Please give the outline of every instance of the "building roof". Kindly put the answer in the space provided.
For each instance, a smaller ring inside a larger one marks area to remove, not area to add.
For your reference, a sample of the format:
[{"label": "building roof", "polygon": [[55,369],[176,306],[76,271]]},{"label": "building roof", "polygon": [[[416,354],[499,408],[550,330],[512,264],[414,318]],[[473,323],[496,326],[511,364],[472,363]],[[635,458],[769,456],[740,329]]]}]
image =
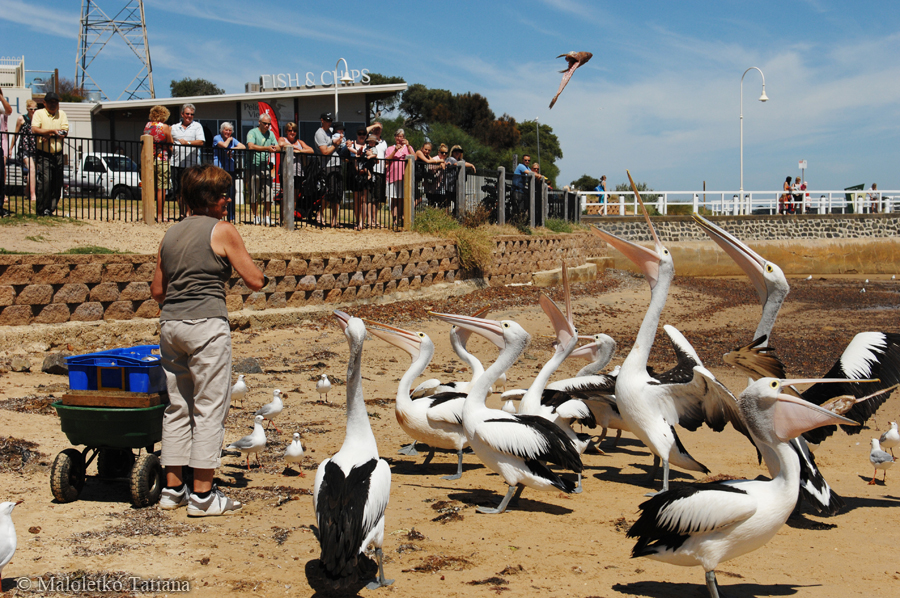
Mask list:
[{"label": "building roof", "polygon": [[[93,114],[108,110],[116,110],[142,108],[147,108],[157,105],[166,105],[190,103],[201,104],[229,101],[258,101],[262,100],[301,97],[334,96],[334,88],[316,88],[314,89],[289,89],[277,91],[261,92],[168,98],[154,98],[119,101],[106,101],[95,104],[91,110]],[[339,93],[343,95],[364,93],[370,95],[389,95],[407,90],[407,83],[399,84],[369,85],[353,85],[339,88]]]}]

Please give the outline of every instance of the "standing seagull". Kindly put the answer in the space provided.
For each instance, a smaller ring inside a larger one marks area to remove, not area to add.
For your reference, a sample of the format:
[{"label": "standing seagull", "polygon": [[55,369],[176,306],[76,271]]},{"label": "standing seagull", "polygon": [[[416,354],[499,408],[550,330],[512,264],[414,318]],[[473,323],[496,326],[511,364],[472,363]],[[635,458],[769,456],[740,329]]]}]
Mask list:
[{"label": "standing seagull", "polygon": [[[361,360],[366,331],[363,321],[340,311],[334,311],[350,346],[350,356],[347,374],[347,419],[345,439],[339,451],[332,457],[323,461],[317,469],[314,491],[314,506],[318,527],[316,533],[321,549],[320,559],[326,577],[335,589],[349,589],[361,582],[376,577],[366,585],[367,589],[376,589],[394,582],[384,578],[382,549],[384,534],[384,515],[389,500],[391,477],[390,468],[386,461],[379,458],[378,450],[366,410],[361,381]],[[369,544],[374,544],[377,566],[364,554]]]},{"label": "standing seagull", "polygon": [[884,472],[883,479],[883,483],[886,483],[886,471],[894,464],[894,458],[885,451],[881,450],[878,439],[873,438],[871,441],[871,447],[869,459],[875,470],[873,475],[873,479],[868,483],[875,486],[877,473],[879,469]]},{"label": "standing seagull", "polygon": [[757,549],[769,541],[783,525],[795,507],[798,497],[800,466],[797,455],[787,442],[804,431],[818,426],[851,421],[818,406],[781,392],[783,386],[811,381],[764,378],[749,386],[741,395],[739,401],[740,412],[754,443],[760,451],[772,475],[772,479],[740,480],[688,485],[660,493],[640,505],[642,513],[626,536],[638,539],[632,551],[632,557],[645,557],[679,566],[702,566],[706,572],[706,583],[711,598],[719,598],[715,570],[718,564]]},{"label": "standing seagull", "polygon": [[259,458],[259,452],[263,450],[266,445],[266,436],[262,426],[262,422],[265,418],[261,415],[255,415],[253,432],[249,435],[245,436],[226,447],[227,450],[234,449],[238,450],[247,457],[247,470],[250,470],[249,455],[252,453],[256,455],[258,466],[262,468]]},{"label": "standing seagull", "polygon": [[328,392],[332,389],[332,384],[327,375],[323,373],[320,377],[316,384],[316,391],[321,395],[325,395],[324,399],[327,404],[328,401],[327,396]]},{"label": "standing seagull", "polygon": [[0,503],[0,584],[2,584],[2,569],[9,563],[13,557],[17,547],[17,540],[16,531],[12,519],[11,514],[15,506],[24,502],[20,500],[16,502],[6,502]]},{"label": "standing seagull", "polygon": [[268,421],[267,428],[270,422],[279,434],[281,431],[274,423],[274,418],[282,412],[283,408],[282,393],[278,388],[273,391],[273,400],[260,408],[254,415],[257,416],[261,416]]},{"label": "standing seagull", "polygon": [[550,103],[549,108],[553,107],[561,93],[568,83],[577,68],[587,63],[592,57],[592,53],[588,52],[579,52],[571,51],[566,54],[557,56],[556,58],[565,57],[569,67],[559,72],[563,73],[561,84],[556,94]]},{"label": "standing seagull", "polygon": [[242,374],[243,375],[239,375],[237,382],[232,386],[232,401],[237,400],[241,401],[241,406],[243,409],[243,402],[246,395],[248,391],[248,387],[244,379],[246,377]]},{"label": "standing seagull", "polygon": [[[284,456],[285,461],[289,463],[299,463],[303,461],[302,457],[304,453],[300,437],[300,434],[295,432],[293,435],[293,440],[291,443],[286,449]],[[306,477],[303,471],[299,470],[299,477]]]},{"label": "standing seagull", "polygon": [[897,422],[890,422],[890,429],[883,433],[879,440],[882,447],[890,450],[892,456],[893,458],[893,448],[900,445],[900,432],[898,432],[898,426]]}]

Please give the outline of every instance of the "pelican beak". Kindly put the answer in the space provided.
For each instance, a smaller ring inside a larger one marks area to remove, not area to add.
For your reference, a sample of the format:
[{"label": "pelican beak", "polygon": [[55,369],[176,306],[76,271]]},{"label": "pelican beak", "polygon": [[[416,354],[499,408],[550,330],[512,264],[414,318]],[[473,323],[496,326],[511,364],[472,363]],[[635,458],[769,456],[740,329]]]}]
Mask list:
[{"label": "pelican beak", "polygon": [[419,357],[422,339],[419,335],[425,333],[416,333],[382,323],[369,320],[362,318],[367,325],[381,327],[379,328],[368,327],[368,332],[377,337],[407,352],[414,361]]},{"label": "pelican beak", "polygon": [[652,250],[618,237],[605,231],[592,227],[591,232],[600,237],[619,251],[640,268],[649,283],[651,290],[656,286],[659,276],[659,272],[660,254]]},{"label": "pelican beak", "polygon": [[767,268],[771,268],[767,261],[734,236],[719,227],[698,214],[693,214],[694,221],[710,236],[713,241],[723,249],[748,276],[756,289],[762,304],[766,303],[769,294],[769,290],[765,276]]},{"label": "pelican beak", "polygon": [[594,343],[589,343],[574,350],[570,355],[570,357],[584,359],[590,361],[594,361],[597,357],[598,344]]},{"label": "pelican beak", "polygon": [[503,329],[501,323],[494,320],[485,319],[469,316],[429,312],[429,314],[461,328],[478,334],[487,339],[501,349],[505,348],[505,341],[503,337]]},{"label": "pelican beak", "polygon": [[571,322],[555,303],[545,295],[541,294],[539,300],[539,304],[549,319],[555,331],[557,341],[560,347],[568,347],[570,343],[577,343],[577,332]]},{"label": "pelican beak", "polygon": [[351,316],[345,312],[338,310],[334,310],[333,314],[338,321],[343,331],[346,331]]},{"label": "pelican beak", "polygon": [[[457,336],[462,346],[465,347],[467,344],[472,332],[471,330],[454,327],[454,332]],[[487,314],[490,310],[490,306],[486,306],[473,314],[472,317],[480,318]],[[504,346],[498,346],[501,350]]]},{"label": "pelican beak", "polygon": [[[794,438],[807,431],[823,426],[840,424],[845,425],[860,425],[854,421],[795,396],[780,393],[776,395],[776,405],[774,417],[775,433],[784,442]],[[828,383],[849,382],[845,379],[787,379],[779,380],[781,388],[791,385],[817,383]]]}]

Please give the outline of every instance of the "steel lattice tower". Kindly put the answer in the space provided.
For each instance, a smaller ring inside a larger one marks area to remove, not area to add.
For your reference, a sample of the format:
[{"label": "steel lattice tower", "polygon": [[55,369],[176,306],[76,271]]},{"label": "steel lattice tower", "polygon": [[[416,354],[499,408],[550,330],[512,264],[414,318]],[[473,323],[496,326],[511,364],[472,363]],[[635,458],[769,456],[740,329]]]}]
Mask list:
[{"label": "steel lattice tower", "polygon": [[89,92],[99,92],[102,99],[109,99],[100,86],[89,74],[89,68],[97,58],[101,51],[116,35],[120,36],[139,59],[141,66],[137,74],[117,99],[132,99],[155,98],[150,55],[143,4],[143,0],[126,0],[123,7],[111,18],[100,8],[95,0],[82,0],[81,21],[76,68],[75,85]]}]

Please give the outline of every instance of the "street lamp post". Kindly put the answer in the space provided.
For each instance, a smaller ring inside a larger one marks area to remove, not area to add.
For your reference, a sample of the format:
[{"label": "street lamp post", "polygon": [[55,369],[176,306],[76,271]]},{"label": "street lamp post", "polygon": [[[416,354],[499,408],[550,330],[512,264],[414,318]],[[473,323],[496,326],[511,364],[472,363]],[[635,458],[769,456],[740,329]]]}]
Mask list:
[{"label": "street lamp post", "polygon": [[741,94],[740,101],[740,185],[739,206],[743,207],[744,203],[743,182],[743,96],[742,92],[744,76],[753,69],[759,71],[762,78],[762,92],[759,98],[759,102],[766,102],[768,99],[765,92],[765,80],[763,72],[757,67],[750,67],[742,74],[740,89]]},{"label": "street lamp post", "polygon": [[335,70],[333,72],[334,76],[335,98],[335,107],[334,114],[335,122],[338,122],[338,94],[339,88],[338,73],[337,69],[342,60],[344,64],[344,72],[340,79],[340,83],[351,83],[353,80],[349,72],[349,68],[347,62],[344,58],[339,58],[336,64]]},{"label": "street lamp post", "polygon": [[536,125],[537,141],[537,161],[540,165],[541,162],[540,157],[540,125],[539,120],[536,116],[535,121]]}]

